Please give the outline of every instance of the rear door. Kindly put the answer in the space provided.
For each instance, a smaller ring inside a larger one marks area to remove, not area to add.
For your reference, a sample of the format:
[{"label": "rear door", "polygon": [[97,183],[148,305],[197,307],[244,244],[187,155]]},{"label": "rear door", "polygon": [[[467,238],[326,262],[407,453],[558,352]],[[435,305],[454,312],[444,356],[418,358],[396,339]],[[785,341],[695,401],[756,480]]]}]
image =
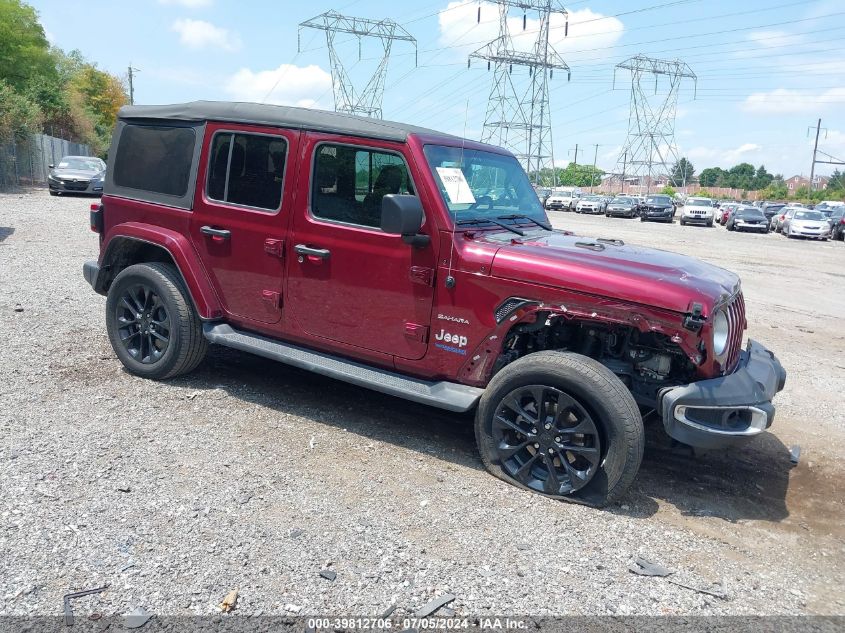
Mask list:
[{"label": "rear door", "polygon": [[240,321],[270,324],[279,322],[282,314],[283,256],[289,216],[294,199],[296,171],[287,166],[296,155],[298,132],[278,129],[209,122],[206,132],[191,223],[191,238],[202,260],[228,316]]},{"label": "rear door", "polygon": [[[407,148],[403,144],[364,140],[343,140],[327,135],[310,133],[303,136],[299,179],[308,185],[308,199],[302,194],[307,187],[299,186],[301,199],[297,200],[290,245],[287,307],[298,328],[311,337],[408,359],[422,358],[426,352],[433,292],[433,279],[435,264],[434,239],[425,247],[409,246],[399,236],[385,234],[379,229],[381,200],[386,193],[420,194],[414,182],[421,182]],[[428,220],[421,231],[435,238],[432,223]]]}]

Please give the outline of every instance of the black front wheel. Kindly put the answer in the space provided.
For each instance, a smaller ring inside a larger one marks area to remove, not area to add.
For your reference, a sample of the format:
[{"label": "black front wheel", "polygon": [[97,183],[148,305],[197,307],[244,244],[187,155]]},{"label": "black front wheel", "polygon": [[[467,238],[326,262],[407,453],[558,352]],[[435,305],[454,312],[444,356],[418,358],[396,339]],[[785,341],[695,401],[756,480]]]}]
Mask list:
[{"label": "black front wheel", "polygon": [[643,455],[644,435],[641,414],[628,389],[613,373],[595,360],[573,353],[548,351],[531,354],[508,365],[492,379],[480,402],[476,416],[475,433],[483,463],[493,475],[516,486],[551,497],[602,507],[622,497],[636,476]]},{"label": "black front wheel", "polygon": [[132,373],[152,379],[166,379],[192,371],[204,358],[207,348],[207,341],[203,335],[201,322],[193,307],[188,292],[178,271],[173,265],[161,263],[146,263],[129,266],[118,274],[108,291],[106,306],[106,324],[112,347],[123,365]]}]

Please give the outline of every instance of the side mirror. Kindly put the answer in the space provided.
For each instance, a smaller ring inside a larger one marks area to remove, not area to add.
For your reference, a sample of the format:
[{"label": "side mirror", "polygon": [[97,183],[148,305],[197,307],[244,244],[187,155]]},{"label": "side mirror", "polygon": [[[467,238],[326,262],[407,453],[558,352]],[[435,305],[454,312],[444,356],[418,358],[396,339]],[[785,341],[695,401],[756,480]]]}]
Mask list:
[{"label": "side mirror", "polygon": [[54,169],[55,167],[55,165],[51,163],[51,164],[48,165],[49,170],[50,169]]},{"label": "side mirror", "polygon": [[393,194],[387,194],[382,198],[381,219],[380,229],[386,233],[400,235],[405,243],[414,246],[420,247],[428,245],[430,241],[429,236],[419,233],[424,217],[422,205],[418,197],[413,195]]}]

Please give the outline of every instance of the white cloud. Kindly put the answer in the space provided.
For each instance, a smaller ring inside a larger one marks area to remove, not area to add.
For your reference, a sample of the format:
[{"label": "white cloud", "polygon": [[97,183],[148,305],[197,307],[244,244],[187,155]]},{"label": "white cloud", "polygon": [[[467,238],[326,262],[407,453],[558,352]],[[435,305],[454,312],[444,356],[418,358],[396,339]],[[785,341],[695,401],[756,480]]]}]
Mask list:
[{"label": "white cloud", "polygon": [[212,0],[158,0],[160,4],[167,5],[176,5],[192,9],[202,8],[210,6],[212,4]]},{"label": "white cloud", "polygon": [[790,114],[813,113],[845,102],[845,88],[834,88],[818,93],[808,91],[794,90],[780,88],[767,92],[760,92],[749,95],[741,105],[743,111],[760,114]]},{"label": "white cloud", "polygon": [[760,145],[753,143],[745,143],[733,148],[727,149],[706,147],[700,146],[689,149],[685,154],[693,163],[704,161],[710,166],[730,167],[740,162],[749,162],[756,165],[766,161],[760,159],[765,158],[764,148]]},{"label": "white cloud", "polygon": [[284,64],[273,70],[255,71],[244,67],[229,78],[224,90],[235,100],[271,103],[282,105],[291,105],[311,108],[316,107],[331,108],[331,75],[315,64],[303,67],[288,64]]},{"label": "white cloud", "polygon": [[[578,50],[578,61],[609,57],[613,55],[612,47],[622,35],[624,27],[620,19],[605,16],[587,9],[569,12],[568,38],[565,29],[566,18],[558,13],[551,16],[549,41],[565,60],[569,61],[568,54]],[[484,46],[484,44],[497,38],[499,34],[499,20],[498,7],[486,3],[481,5],[481,19],[478,23],[478,3],[474,0],[460,0],[451,2],[439,13],[440,45],[450,47],[459,56],[464,56]],[[514,48],[520,51],[530,51],[535,41],[540,23],[529,13],[523,30],[523,17],[514,11],[508,21]]]},{"label": "white cloud", "polygon": [[181,44],[193,49],[202,49],[208,47],[216,47],[228,51],[235,51],[241,47],[241,41],[237,34],[232,33],[224,28],[218,27],[206,21],[189,19],[178,19],[172,23],[171,30],[179,33]]}]

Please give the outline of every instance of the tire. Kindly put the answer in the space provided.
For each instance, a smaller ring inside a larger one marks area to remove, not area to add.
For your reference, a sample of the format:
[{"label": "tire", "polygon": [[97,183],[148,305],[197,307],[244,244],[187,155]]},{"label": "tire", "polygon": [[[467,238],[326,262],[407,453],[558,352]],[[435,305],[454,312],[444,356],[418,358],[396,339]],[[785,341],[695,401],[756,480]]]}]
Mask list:
[{"label": "tire", "polygon": [[[475,434],[483,463],[491,474],[520,488],[553,498],[599,507],[620,499],[634,480],[642,459],[644,444],[643,423],[637,404],[624,384],[604,366],[589,357],[567,352],[544,351],[531,354],[508,365],[491,380],[481,399],[476,413]],[[562,419],[550,413],[538,416],[537,395],[548,407],[569,412]],[[566,429],[582,429],[578,434],[567,433]]]},{"label": "tire", "polygon": [[53,190],[49,190],[49,195],[53,196],[57,196],[58,194],[58,192]]},{"label": "tire", "polygon": [[[202,332],[202,326],[180,274],[172,264],[146,263],[129,266],[118,274],[108,291],[106,306],[106,322],[108,334],[115,353],[129,372],[149,379],[164,380],[192,371],[205,357],[208,343]],[[163,332],[167,332],[167,343],[162,344]],[[130,346],[138,344],[134,354]]]},{"label": "tire", "polygon": [[713,220],[709,220],[706,225],[708,228],[712,228],[714,225],[714,224]]},{"label": "tire", "polygon": [[640,216],[640,218],[641,222],[645,222],[646,220],[647,219],[643,216]]},{"label": "tire", "polygon": [[679,221],[679,222],[681,226],[685,226],[686,224],[685,220],[682,217]]}]

